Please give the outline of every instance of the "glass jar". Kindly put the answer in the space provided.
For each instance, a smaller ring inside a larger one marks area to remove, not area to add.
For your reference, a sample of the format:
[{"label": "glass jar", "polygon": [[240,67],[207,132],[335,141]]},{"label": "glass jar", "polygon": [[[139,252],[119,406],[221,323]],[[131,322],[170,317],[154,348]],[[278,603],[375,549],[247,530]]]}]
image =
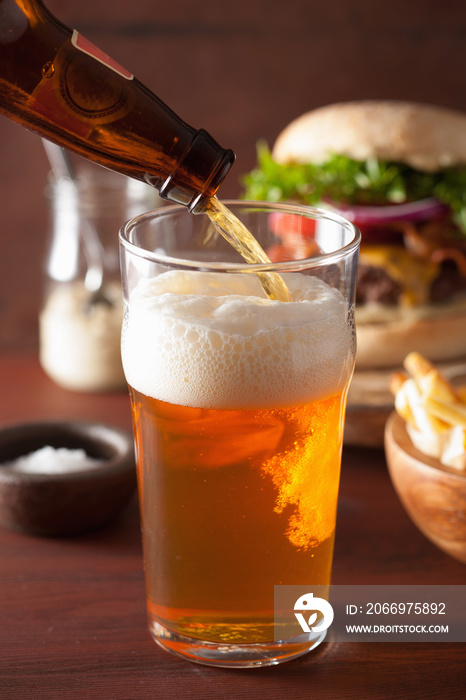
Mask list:
[{"label": "glass jar", "polygon": [[160,206],[162,201],[154,189],[143,183],[100,168],[86,169],[74,181],[67,177],[51,178],[46,190],[46,195],[50,203],[51,225],[50,241],[46,261],[45,297],[39,320],[40,362],[46,373],[58,384],[68,389],[87,392],[116,390],[125,387],[120,354],[120,338],[123,310],[118,251],[118,230],[125,221],[143,212]]}]

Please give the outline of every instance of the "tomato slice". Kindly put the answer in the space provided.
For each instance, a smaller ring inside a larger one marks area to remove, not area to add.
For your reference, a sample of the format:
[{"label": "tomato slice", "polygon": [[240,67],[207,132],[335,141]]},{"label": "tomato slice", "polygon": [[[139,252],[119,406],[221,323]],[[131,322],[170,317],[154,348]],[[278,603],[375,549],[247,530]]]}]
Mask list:
[{"label": "tomato slice", "polygon": [[272,262],[277,262],[306,259],[318,255],[321,251],[315,239],[316,223],[313,219],[289,213],[275,212],[269,215],[269,228],[280,241],[269,248],[267,253]]},{"label": "tomato slice", "polygon": [[271,231],[278,237],[285,241],[291,239],[294,241],[301,239],[315,238],[316,223],[314,219],[289,213],[275,212],[269,215],[269,226]]}]

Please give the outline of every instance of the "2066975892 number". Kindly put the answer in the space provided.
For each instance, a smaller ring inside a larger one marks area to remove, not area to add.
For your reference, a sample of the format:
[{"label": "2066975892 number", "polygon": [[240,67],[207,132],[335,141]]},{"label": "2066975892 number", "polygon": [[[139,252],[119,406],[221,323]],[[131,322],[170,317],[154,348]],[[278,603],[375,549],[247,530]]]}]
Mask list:
[{"label": "2066975892 number", "polygon": [[377,615],[384,614],[390,614],[394,615],[399,614],[414,614],[419,615],[442,614],[446,614],[446,607],[445,603],[425,602],[424,603],[418,602],[394,602],[390,603],[386,602],[382,603],[376,602],[368,602],[366,605],[366,614],[373,614]]}]

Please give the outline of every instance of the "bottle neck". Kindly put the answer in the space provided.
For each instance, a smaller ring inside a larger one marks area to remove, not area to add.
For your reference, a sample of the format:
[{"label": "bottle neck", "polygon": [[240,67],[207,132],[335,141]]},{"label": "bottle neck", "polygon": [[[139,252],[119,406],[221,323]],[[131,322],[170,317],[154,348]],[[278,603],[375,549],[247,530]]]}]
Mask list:
[{"label": "bottle neck", "polygon": [[[207,132],[201,129],[195,135],[188,149],[177,163],[175,168],[160,188],[160,195],[166,199],[184,205],[193,213],[198,213],[204,210],[209,200],[215,193],[234,162],[235,156],[232,150],[223,150]],[[146,180],[151,184],[151,175]],[[193,184],[193,174],[197,180]]]}]

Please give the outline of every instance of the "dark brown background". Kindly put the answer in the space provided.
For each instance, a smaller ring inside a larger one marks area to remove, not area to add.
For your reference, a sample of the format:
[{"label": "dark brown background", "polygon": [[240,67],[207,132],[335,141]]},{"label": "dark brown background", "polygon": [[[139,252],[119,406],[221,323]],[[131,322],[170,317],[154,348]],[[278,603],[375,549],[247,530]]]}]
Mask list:
[{"label": "dark brown background", "polygon": [[[204,0],[200,3],[184,0],[47,0],[48,7],[61,21],[78,30],[133,72],[191,125],[208,129],[223,146],[235,149],[238,161],[221,190],[221,197],[235,196],[240,192],[239,177],[255,164],[255,142],[263,136],[271,143],[288,121],[311,108],[336,101],[367,98],[391,98],[424,101],[466,110],[466,8],[464,2],[443,0],[374,2],[370,0],[329,2],[310,0]],[[34,351],[37,346],[37,315],[41,299],[42,269],[47,231],[47,217],[43,192],[48,166],[39,138],[0,116],[0,351]]]}]

